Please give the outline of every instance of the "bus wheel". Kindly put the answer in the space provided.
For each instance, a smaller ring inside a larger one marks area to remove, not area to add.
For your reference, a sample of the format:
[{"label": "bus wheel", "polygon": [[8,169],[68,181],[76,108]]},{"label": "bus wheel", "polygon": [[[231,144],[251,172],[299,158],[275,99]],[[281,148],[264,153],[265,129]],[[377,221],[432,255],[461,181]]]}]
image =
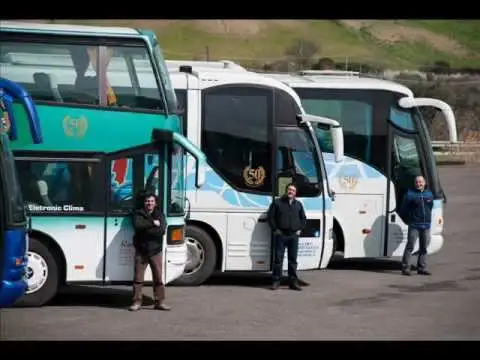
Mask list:
[{"label": "bus wheel", "polygon": [[44,244],[34,238],[30,238],[28,253],[28,264],[26,276],[27,284],[27,289],[25,295],[17,302],[16,306],[27,307],[38,307],[42,306],[52,299],[57,292],[58,287],[59,271],[57,263],[54,256]]},{"label": "bus wheel", "polygon": [[203,230],[195,226],[186,226],[186,232],[185,239],[187,246],[187,262],[184,273],[181,277],[174,281],[175,285],[193,286],[201,284],[209,278],[214,271],[216,263],[216,248],[215,244],[209,235]]},{"label": "bus wheel", "polygon": [[338,243],[336,231],[333,231],[332,236],[333,244],[332,249],[332,253],[330,257],[329,263],[333,262],[332,261],[335,257],[337,251],[338,245]]}]

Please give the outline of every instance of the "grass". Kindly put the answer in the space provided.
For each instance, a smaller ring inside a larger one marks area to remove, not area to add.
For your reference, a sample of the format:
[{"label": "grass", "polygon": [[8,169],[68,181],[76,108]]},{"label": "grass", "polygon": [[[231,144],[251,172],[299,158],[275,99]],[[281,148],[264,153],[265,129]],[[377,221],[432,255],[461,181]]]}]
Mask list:
[{"label": "grass", "polygon": [[480,21],[476,20],[409,20],[405,22],[410,26],[424,28],[432,31],[452,38],[473,51],[480,53]]},{"label": "grass", "polygon": [[[446,61],[456,67],[480,67],[480,20],[412,20],[390,21],[367,21],[367,25],[359,28],[345,25],[344,21],[318,20],[281,20],[271,21],[244,20],[243,25],[233,21],[220,21],[212,20],[209,24],[205,21],[185,20],[174,21],[156,20],[63,20],[58,22],[97,25],[114,25],[149,28],[156,32],[167,59],[205,59],[208,52],[211,59],[228,59],[239,62],[268,62],[284,58],[285,49],[297,39],[313,41],[320,49],[314,58],[329,57],[337,61],[361,62],[381,64],[391,69],[414,69],[420,66],[440,60]],[[397,41],[387,41],[378,35],[381,31],[394,33],[398,27],[406,31],[411,37]],[[461,52],[443,48],[437,45],[447,42],[453,42],[465,50]],[[415,31],[423,34],[423,37],[415,38]],[[223,30],[232,27],[236,32]],[[251,31],[255,26],[261,30]]]}]

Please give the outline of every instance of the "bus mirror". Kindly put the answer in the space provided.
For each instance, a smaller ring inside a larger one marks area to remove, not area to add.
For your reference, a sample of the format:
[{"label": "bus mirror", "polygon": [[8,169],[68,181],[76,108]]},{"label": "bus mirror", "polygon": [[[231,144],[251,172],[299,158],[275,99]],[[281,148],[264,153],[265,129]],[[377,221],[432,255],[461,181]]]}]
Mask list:
[{"label": "bus mirror", "polygon": [[399,204],[396,203],[396,199],[395,186],[392,180],[389,183],[390,189],[389,204],[389,210],[388,208],[389,213],[392,213],[396,211],[398,214],[399,208]]},{"label": "bus mirror", "polygon": [[206,162],[205,155],[192,143],[188,139],[181,135],[177,133],[171,133],[172,139],[187,151],[187,152],[195,158],[196,167],[195,176],[195,185],[198,189],[204,185],[206,176],[204,167]]},{"label": "bus mirror", "polygon": [[325,117],[309,114],[299,114],[296,116],[301,118],[301,123],[306,122],[314,123],[321,126],[327,126],[330,130],[333,146],[334,153],[336,162],[342,162],[344,155],[344,147],[343,130],[339,122],[331,118]]},{"label": "bus mirror", "polygon": [[205,179],[206,175],[205,172],[205,168],[203,162],[198,159],[196,159],[197,164],[196,175],[196,186],[197,188],[201,188],[205,183]]},{"label": "bus mirror", "polygon": [[344,157],[344,144],[343,131],[342,127],[338,126],[335,126],[330,128],[335,159],[336,162],[342,162]]},{"label": "bus mirror", "polygon": [[185,202],[184,207],[185,211],[184,212],[184,216],[185,220],[188,220],[190,217],[190,202],[187,197],[186,199],[185,197]]},{"label": "bus mirror", "polygon": [[399,106],[403,108],[408,109],[415,107],[434,107],[442,112],[446,120],[449,133],[449,138],[450,142],[454,143],[458,141],[457,133],[456,128],[456,121],[454,113],[450,105],[443,101],[438,99],[428,98],[419,98],[403,97],[398,102]]}]

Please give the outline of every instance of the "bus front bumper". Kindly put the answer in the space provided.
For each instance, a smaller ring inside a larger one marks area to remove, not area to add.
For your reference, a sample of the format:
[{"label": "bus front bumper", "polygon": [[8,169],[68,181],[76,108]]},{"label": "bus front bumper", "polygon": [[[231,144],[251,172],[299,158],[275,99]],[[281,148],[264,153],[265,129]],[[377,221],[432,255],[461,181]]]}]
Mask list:
[{"label": "bus front bumper", "polygon": [[2,281],[0,285],[0,308],[6,308],[12,306],[17,300],[23,296],[27,288],[27,283],[23,280],[13,282],[9,281]]}]

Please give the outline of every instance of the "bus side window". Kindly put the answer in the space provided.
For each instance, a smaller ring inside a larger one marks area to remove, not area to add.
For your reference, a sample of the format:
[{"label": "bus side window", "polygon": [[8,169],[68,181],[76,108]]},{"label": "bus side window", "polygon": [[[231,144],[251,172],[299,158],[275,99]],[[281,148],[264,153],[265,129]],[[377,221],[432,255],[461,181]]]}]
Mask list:
[{"label": "bus side window", "polygon": [[129,210],[133,209],[134,205],[133,176],[133,158],[122,158],[111,161],[110,170],[110,209],[114,211]]},{"label": "bus side window", "polygon": [[27,210],[35,212],[66,212],[70,213],[81,212],[93,212],[102,211],[101,201],[97,201],[99,197],[94,190],[99,188],[95,176],[99,169],[97,163],[69,162],[55,162],[31,161],[17,160],[17,169],[21,182],[22,191],[24,195],[24,200],[27,205]]},{"label": "bus side window", "polygon": [[159,158],[158,154],[146,154],[144,164],[144,190],[148,192],[153,193],[157,196],[159,195]]},{"label": "bus side window", "polygon": [[272,103],[272,89],[264,89],[252,86],[241,86],[219,86],[206,90],[203,100],[202,139],[201,147],[215,171],[237,191],[253,192],[257,194],[265,194],[271,192],[272,188],[271,180],[272,172],[271,160],[272,148],[268,134],[269,125],[271,125]]}]

